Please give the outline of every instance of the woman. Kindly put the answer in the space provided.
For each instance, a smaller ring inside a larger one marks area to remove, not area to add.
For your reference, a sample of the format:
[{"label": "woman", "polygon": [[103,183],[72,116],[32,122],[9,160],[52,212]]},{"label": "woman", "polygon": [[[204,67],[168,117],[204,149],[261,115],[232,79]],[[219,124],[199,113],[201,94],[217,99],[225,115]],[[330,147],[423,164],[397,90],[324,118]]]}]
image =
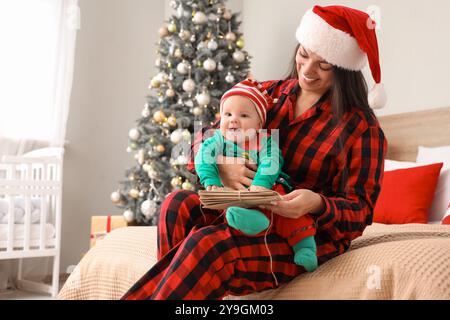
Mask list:
[{"label": "woman", "polygon": [[[279,102],[267,110],[267,129],[279,129],[280,145],[285,161],[283,170],[290,175],[296,190],[284,196],[282,201],[264,207],[290,219],[310,214],[316,224],[316,240],[319,265],[345,252],[349,247],[352,240],[360,236],[367,225],[372,224],[373,210],[380,191],[387,142],[371,107],[383,106],[378,57],[378,47],[373,23],[365,12],[339,6],[322,7],[316,6],[305,14],[296,34],[299,44],[297,48],[291,76],[287,80],[263,82],[262,86]],[[293,263],[293,252],[287,242],[273,232],[265,236],[245,237],[226,224],[218,211],[201,208],[198,195],[193,192],[179,191],[171,193],[163,204],[158,227],[158,262],[125,295],[122,299],[220,299],[227,295],[243,295],[277,287],[280,283],[287,283],[303,272],[304,268]],[[225,161],[218,167],[224,186],[241,190],[244,185],[250,185],[256,168],[250,164],[246,165]],[[361,70],[368,59],[377,87],[368,98],[367,89]]]}]

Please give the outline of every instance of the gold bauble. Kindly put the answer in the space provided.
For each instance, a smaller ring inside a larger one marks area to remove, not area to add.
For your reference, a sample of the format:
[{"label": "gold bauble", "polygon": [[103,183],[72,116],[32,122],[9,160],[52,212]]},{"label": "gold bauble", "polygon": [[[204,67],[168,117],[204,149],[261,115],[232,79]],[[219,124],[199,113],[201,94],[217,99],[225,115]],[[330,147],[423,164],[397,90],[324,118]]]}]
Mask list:
[{"label": "gold bauble", "polygon": [[220,120],[221,116],[221,115],[219,112],[215,114],[215,116],[216,120]]},{"label": "gold bauble", "polygon": [[182,183],[182,189],[187,190],[191,190],[193,189],[193,185],[188,181],[184,181],[186,182]]},{"label": "gold bauble", "polygon": [[164,145],[161,144],[154,147],[155,152],[156,151],[160,153],[164,153],[165,149]]},{"label": "gold bauble", "polygon": [[135,189],[131,189],[129,192],[130,197],[135,198],[133,199],[137,199],[139,196],[139,190]]},{"label": "gold bauble", "polygon": [[241,50],[245,45],[245,43],[243,38],[241,38],[236,42],[236,46],[240,48]]},{"label": "gold bauble", "polygon": [[151,81],[150,86],[150,88],[159,88],[161,84],[159,80],[157,78],[153,78]]},{"label": "gold bauble", "polygon": [[161,110],[154,112],[153,118],[156,122],[161,123],[165,122],[166,118],[166,116],[162,110]]},{"label": "gold bauble", "polygon": [[171,179],[171,184],[174,188],[177,187],[181,186],[183,182],[181,177],[178,176]]},{"label": "gold bauble", "polygon": [[173,33],[177,32],[177,27],[175,23],[173,22],[169,24],[168,29],[169,32]]},{"label": "gold bauble", "polygon": [[177,48],[174,52],[174,56],[177,58],[181,58],[182,56],[182,52],[180,48]]},{"label": "gold bauble", "polygon": [[167,123],[172,127],[175,127],[177,124],[177,120],[175,116],[171,116],[167,119]]}]

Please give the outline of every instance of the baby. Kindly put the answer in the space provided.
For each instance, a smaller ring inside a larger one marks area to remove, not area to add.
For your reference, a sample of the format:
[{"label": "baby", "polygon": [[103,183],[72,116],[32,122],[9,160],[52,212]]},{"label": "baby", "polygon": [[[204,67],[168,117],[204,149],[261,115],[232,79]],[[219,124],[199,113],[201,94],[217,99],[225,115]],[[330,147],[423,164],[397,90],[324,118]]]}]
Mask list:
[{"label": "baby", "polygon": [[[274,102],[266,91],[262,92],[258,83],[247,78],[233,87],[223,95],[220,104],[220,130],[216,130],[213,136],[202,143],[195,158],[195,167],[201,183],[208,190],[223,189],[216,161],[218,155],[247,158],[257,164],[258,168],[252,183],[248,188],[249,192],[254,191],[274,190],[281,194],[292,191],[292,187],[287,181],[289,177],[281,171],[283,160],[280,150],[275,142],[270,137],[260,132],[266,121],[266,109]],[[308,215],[295,219],[286,218],[267,211],[232,206],[226,209],[226,220],[230,226],[250,236],[258,235],[269,227],[271,218],[276,233],[286,239],[293,249],[295,263],[302,266],[309,272],[317,268],[316,244],[314,239],[315,231],[313,219]]]}]

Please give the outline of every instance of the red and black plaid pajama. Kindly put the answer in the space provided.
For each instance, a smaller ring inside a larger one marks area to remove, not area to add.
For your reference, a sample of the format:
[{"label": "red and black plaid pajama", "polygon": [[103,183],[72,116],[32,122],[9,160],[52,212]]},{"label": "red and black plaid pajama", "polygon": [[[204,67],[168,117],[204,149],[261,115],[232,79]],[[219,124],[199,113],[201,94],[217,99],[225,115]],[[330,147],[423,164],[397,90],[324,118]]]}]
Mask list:
[{"label": "red and black plaid pajama", "polygon": [[[224,223],[222,211],[200,208],[199,196],[193,191],[177,191],[170,194],[164,203],[161,213],[158,228],[158,256],[159,262],[137,282],[122,299],[219,299],[229,294],[241,295],[276,287],[272,273],[269,255],[263,237],[248,237]],[[267,235],[267,242],[273,261],[273,270],[279,283],[288,282],[305,270],[293,263],[293,253],[291,247],[279,236],[272,232]]]},{"label": "red and black plaid pajama", "polygon": [[[313,217],[317,229],[315,236],[319,265],[345,252],[350,246],[351,241],[362,234],[366,226],[372,223],[373,209],[380,192],[387,142],[376,118],[354,107],[336,122],[332,115],[330,101],[325,96],[316,104],[298,117],[294,117],[296,99],[300,89],[297,80],[263,82],[263,86],[272,97],[279,99],[277,104],[267,110],[267,129],[280,129],[280,144],[284,159],[283,171],[289,175],[296,189],[309,189],[319,194],[325,202],[325,211]],[[186,191],[176,191],[169,195],[162,206],[158,228],[158,261],[121,299],[219,299],[229,294],[242,295],[277,287],[272,270],[280,284],[288,282],[305,270],[294,263],[292,249],[285,239],[272,232],[267,235],[268,252],[263,236],[246,236],[225,224],[220,211],[202,209],[197,193]],[[269,250],[273,260],[271,264]]]}]

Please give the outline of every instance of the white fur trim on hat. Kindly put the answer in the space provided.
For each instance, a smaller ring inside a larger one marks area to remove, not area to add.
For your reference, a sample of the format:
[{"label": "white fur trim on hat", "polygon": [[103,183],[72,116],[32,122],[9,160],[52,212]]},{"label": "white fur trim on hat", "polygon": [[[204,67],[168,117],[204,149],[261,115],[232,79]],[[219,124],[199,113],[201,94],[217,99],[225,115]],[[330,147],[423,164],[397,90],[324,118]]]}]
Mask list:
[{"label": "white fur trim on hat", "polygon": [[318,54],[328,62],[339,67],[353,71],[361,71],[367,63],[367,56],[365,52],[361,50],[355,38],[344,32],[331,26],[324,20],[310,9],[306,13],[296,31],[297,41],[310,50]]},{"label": "white fur trim on hat", "polygon": [[373,88],[370,91],[368,95],[368,99],[369,105],[372,109],[380,109],[384,107],[386,105],[387,101],[387,95],[384,89],[384,88],[383,84],[375,84]]}]

